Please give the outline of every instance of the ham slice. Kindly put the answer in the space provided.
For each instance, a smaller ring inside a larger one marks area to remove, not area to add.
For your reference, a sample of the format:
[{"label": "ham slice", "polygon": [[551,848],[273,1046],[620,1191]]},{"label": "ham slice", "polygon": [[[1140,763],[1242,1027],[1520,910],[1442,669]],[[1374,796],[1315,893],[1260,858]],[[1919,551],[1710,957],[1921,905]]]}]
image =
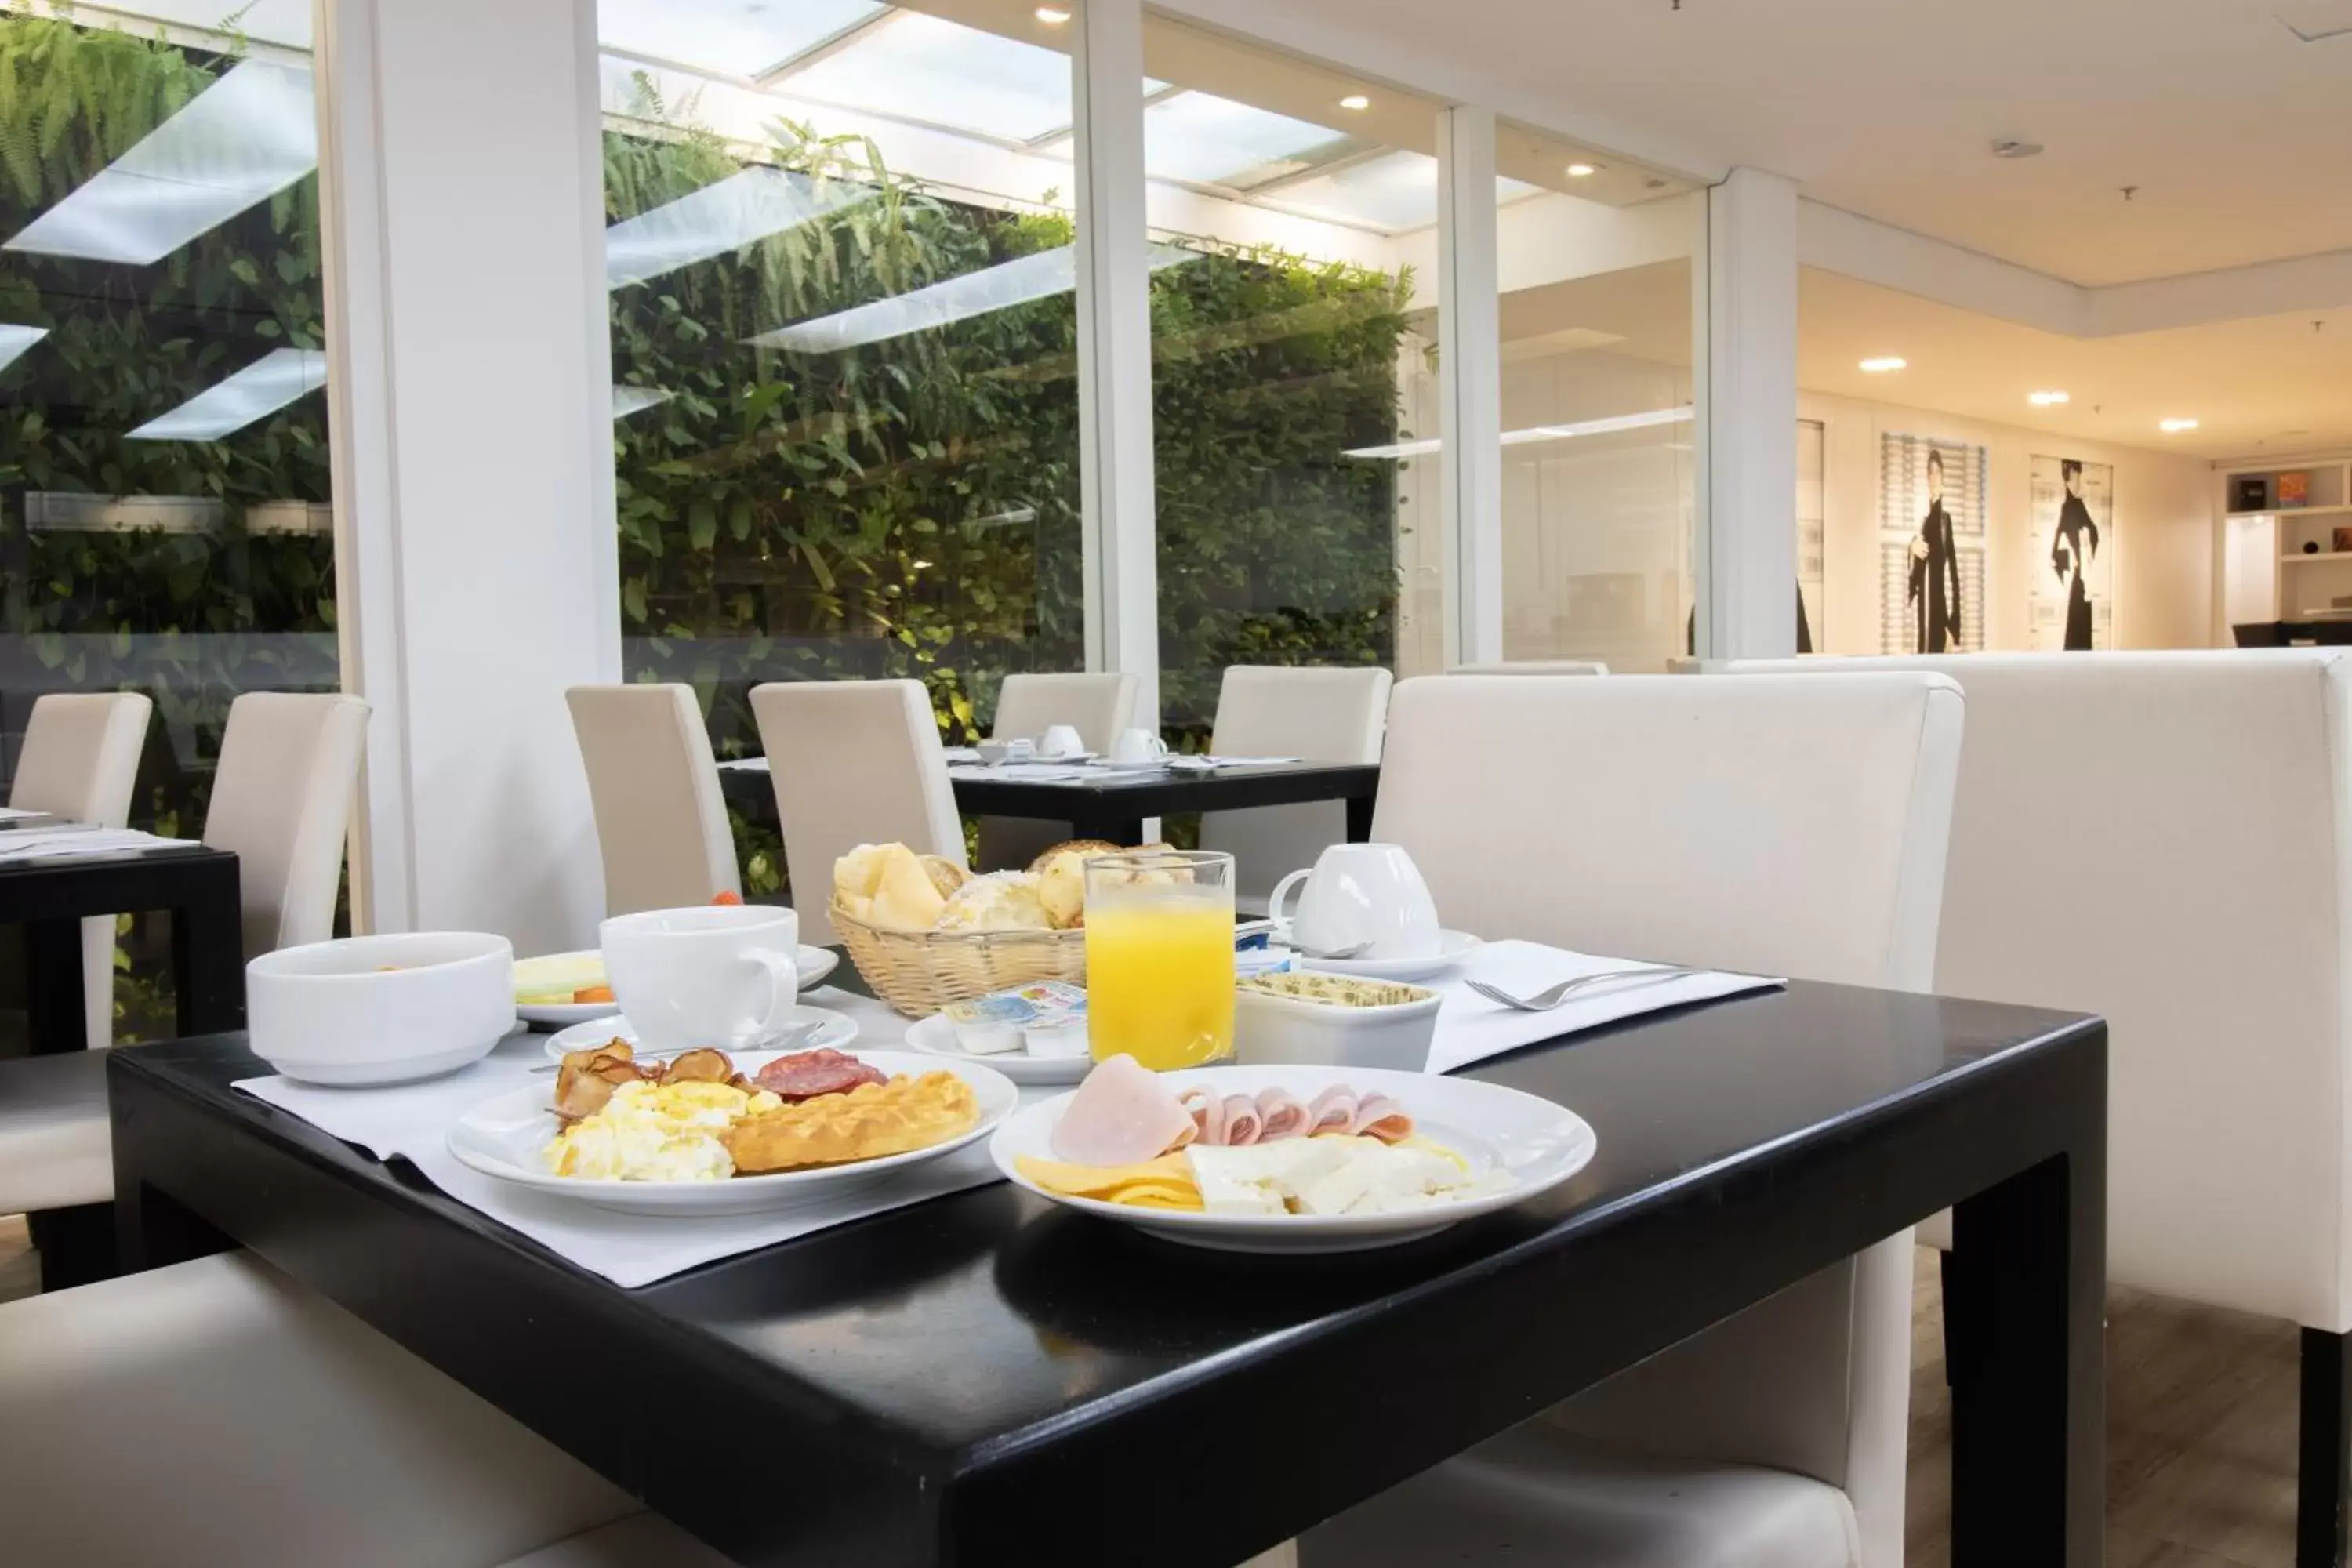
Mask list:
[{"label": "ham slice", "polygon": [[1076,1164],[1104,1166],[1135,1165],[1153,1159],[1196,1135],[1196,1123],[1162,1079],[1139,1065],[1131,1056],[1119,1054],[1096,1066],[1082,1082],[1053,1131],[1051,1144],[1056,1157]]},{"label": "ham slice", "polygon": [[1355,1134],[1371,1137],[1383,1142],[1394,1143],[1411,1137],[1413,1131],[1412,1119],[1397,1102],[1383,1095],[1374,1092],[1364,1097],[1358,1106],[1351,1130]]},{"label": "ham slice", "polygon": [[1259,1142],[1265,1142],[1305,1136],[1307,1130],[1307,1109],[1295,1096],[1278,1087],[1261,1090],[1255,1098],[1255,1106],[1261,1119]]},{"label": "ham slice", "polygon": [[1180,1098],[1180,1103],[1192,1119],[1194,1125],[1193,1140],[1204,1146],[1216,1146],[1222,1142],[1224,1118],[1223,1099],[1209,1090],[1196,1087],[1187,1089]]},{"label": "ham slice", "polygon": [[1347,1134],[1355,1131],[1359,1097],[1344,1086],[1333,1086],[1317,1094],[1309,1106],[1307,1130],[1309,1134]]},{"label": "ham slice", "polygon": [[1255,1101],[1249,1096],[1237,1094],[1225,1097],[1224,1104],[1224,1122],[1223,1142],[1225,1147],[1241,1147],[1257,1143],[1262,1134],[1263,1121]]}]

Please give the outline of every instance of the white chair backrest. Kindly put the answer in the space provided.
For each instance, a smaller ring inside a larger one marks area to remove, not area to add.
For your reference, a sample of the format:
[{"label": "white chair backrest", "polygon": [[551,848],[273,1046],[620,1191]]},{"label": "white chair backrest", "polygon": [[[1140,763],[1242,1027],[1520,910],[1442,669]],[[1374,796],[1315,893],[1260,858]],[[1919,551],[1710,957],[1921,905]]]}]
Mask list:
[{"label": "white chair backrest", "polygon": [[[1403,845],[1421,865],[1445,922],[1492,937],[1530,938],[1601,954],[1665,958],[1813,979],[1925,991],[1930,983],[1963,719],[1960,689],[1931,676],[1855,675],[1842,679],[1722,681],[1657,676],[1555,680],[1451,676],[1402,683],[1393,702],[1374,836]],[[1580,1432],[1652,1449],[1791,1468],[1845,1489],[1854,1507],[1868,1565],[1901,1561],[1913,1250],[1907,1230],[1565,1405],[1552,1418]]]},{"label": "white chair backrest", "polygon": [[[1224,671],[1211,742],[1212,753],[1244,756],[1295,756],[1310,763],[1379,763],[1392,678],[1385,668],[1234,667]],[[1237,901],[1248,912],[1262,912],[1274,886],[1290,871],[1311,865],[1323,848],[1346,838],[1346,807],[1335,801],[1206,814],[1201,827],[1201,847],[1234,856]]]},{"label": "white chair backrest", "polygon": [[1961,718],[1960,689],[1947,679],[1882,676],[1727,683],[1664,676],[1553,680],[1452,676],[1402,684],[1393,703],[1374,836],[1406,846],[1429,880],[1443,921],[1483,935],[1523,937],[1584,951],[1913,990],[1929,990]]},{"label": "white chair backrest", "polygon": [[1456,675],[1509,675],[1530,676],[1553,675],[1571,676],[1605,675],[1609,673],[1608,665],[1598,661],[1569,660],[1484,662],[1456,665],[1446,672]]},{"label": "white chair backrest", "polygon": [[112,828],[125,826],[152,707],[150,698],[132,692],[50,693],[35,700],[8,800],[11,807],[46,812]]},{"label": "white chair backrest", "polygon": [[352,803],[362,754],[371,708],[360,698],[336,693],[247,692],[234,700],[223,739],[204,832],[204,842],[238,855],[245,953],[248,960],[278,948],[324,941],[330,937]]},{"label": "white chair backrest", "polygon": [[752,688],[751,700],[771,771],[783,834],[792,894],[804,943],[825,943],[835,940],[829,911],[835,862],[858,843],[902,842],[916,851],[966,863],[964,842],[933,710],[922,683],[910,680],[772,682]]},{"label": "white chair backrest", "polygon": [[[153,703],[147,696],[131,692],[50,693],[35,700],[8,801],[13,808],[42,811],[115,829],[125,826]],[[81,930],[86,1047],[101,1049],[112,1043],[115,918],[100,915],[83,920]]]},{"label": "white chair backrest", "polygon": [[575,685],[565,693],[586,771],[604,867],[608,914],[704,904],[721,892],[741,892],[732,837],[703,716],[692,688],[682,684]]},{"label": "white chair backrest", "polygon": [[1069,724],[1077,730],[1087,750],[1106,752],[1124,730],[1132,726],[1138,681],[1131,673],[1024,673],[1005,676],[1002,683],[991,735],[999,739],[1038,738],[1050,724]]},{"label": "white chair backrest", "polygon": [[[1945,672],[1963,684],[1969,716],[1941,925],[1937,991],[2101,1014],[2111,1023],[2108,1217],[2110,1275],[2116,1282],[2341,1332],[2352,1328],[2352,1255],[2342,1211],[2352,1166],[2343,1126],[2352,1024],[2347,1022],[2347,897],[2352,876],[2352,650],[2310,649],[1965,655],[1832,663]],[[1778,666],[1739,665],[1740,679],[1783,679]]]},{"label": "white chair backrest", "polygon": [[[1133,724],[1138,683],[1134,675],[1120,673],[1010,674],[1003,679],[990,736],[995,739],[1038,739],[1051,724],[1068,724],[1076,729],[1087,751],[1106,753],[1122,731]],[[985,816],[976,822],[978,864],[984,869],[1024,868],[1048,847],[1070,838],[1068,823]]]}]

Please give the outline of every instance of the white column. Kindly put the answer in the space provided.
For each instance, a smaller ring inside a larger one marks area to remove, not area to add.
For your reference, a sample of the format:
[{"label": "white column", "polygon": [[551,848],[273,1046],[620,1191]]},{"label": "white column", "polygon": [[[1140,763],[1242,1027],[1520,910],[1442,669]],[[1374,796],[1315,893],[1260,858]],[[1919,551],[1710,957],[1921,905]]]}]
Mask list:
[{"label": "white column", "polygon": [[1701,579],[1698,595],[1698,652],[1714,658],[1787,657],[1795,654],[1795,483],[1797,254],[1797,186],[1783,176],[1741,167],[1710,191],[1704,287],[1706,351],[1698,379],[1702,409]]},{"label": "white column", "polygon": [[1439,266],[1440,395],[1444,423],[1443,527],[1453,546],[1447,594],[1448,662],[1493,662],[1502,658],[1502,482],[1495,118],[1489,110],[1457,106],[1441,112],[1438,130],[1440,180]]},{"label": "white column", "polygon": [[567,684],[620,678],[593,0],[320,0],[321,158],[339,595],[346,688],[374,704],[354,880],[367,894],[360,917],[371,929],[473,929],[505,932],[523,953],[588,942],[604,902],[592,815],[562,695]]},{"label": "white column", "polygon": [[1090,0],[1075,10],[1075,151],[1079,192],[1076,295],[1087,668],[1131,673],[1138,677],[1137,723],[1156,730],[1160,707],[1149,249],[1144,186],[1142,13],[1140,0]]}]

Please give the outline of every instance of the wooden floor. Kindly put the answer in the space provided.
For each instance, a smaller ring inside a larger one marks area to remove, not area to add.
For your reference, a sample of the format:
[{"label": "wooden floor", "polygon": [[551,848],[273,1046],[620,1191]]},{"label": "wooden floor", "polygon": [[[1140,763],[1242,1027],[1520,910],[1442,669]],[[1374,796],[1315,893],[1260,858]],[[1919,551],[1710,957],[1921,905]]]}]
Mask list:
[{"label": "wooden floor", "polygon": [[[2109,1300],[2108,1568],[2293,1568],[2298,1331],[2286,1324],[2116,1289]],[[1940,1300],[1935,1252],[1922,1247],[1917,1262],[1906,1555],[1909,1568],[1947,1568],[1948,1552],[1949,1430],[1948,1394],[1943,1381]],[[0,1301],[35,1292],[37,1274],[21,1218],[0,1218]]]}]

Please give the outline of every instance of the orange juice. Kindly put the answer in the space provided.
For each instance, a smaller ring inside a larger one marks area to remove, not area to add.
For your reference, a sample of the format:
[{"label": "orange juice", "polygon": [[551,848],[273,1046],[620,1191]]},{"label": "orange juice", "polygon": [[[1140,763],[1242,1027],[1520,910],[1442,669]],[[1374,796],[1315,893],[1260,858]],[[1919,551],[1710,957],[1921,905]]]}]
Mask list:
[{"label": "orange juice", "polygon": [[1234,927],[1229,889],[1154,889],[1150,896],[1124,898],[1087,910],[1087,937],[1088,1034],[1092,1054],[1097,1060],[1126,1052],[1154,1071],[1190,1068],[1231,1054],[1234,1004]]}]

